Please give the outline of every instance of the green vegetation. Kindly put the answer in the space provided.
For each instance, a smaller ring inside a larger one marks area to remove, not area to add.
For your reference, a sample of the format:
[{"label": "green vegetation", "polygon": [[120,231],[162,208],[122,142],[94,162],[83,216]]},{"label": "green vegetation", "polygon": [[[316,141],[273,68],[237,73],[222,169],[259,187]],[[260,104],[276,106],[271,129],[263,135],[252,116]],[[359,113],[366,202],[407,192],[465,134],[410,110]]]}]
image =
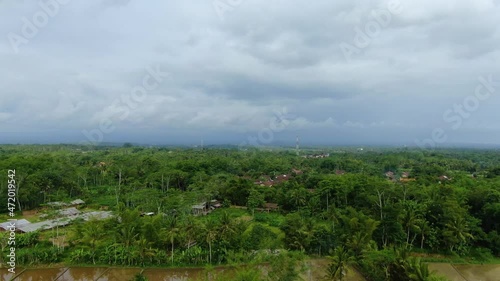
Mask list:
[{"label": "green vegetation", "polygon": [[[330,153],[326,158],[304,158],[284,149],[276,151],[240,151],[232,149],[207,149],[203,150],[135,147],[86,147],[61,145],[57,146],[0,146],[0,209],[7,220],[7,169],[16,169],[18,219],[22,217],[20,211],[39,210],[46,213],[48,202],[83,199],[88,210],[108,209],[114,212],[114,218],[104,220],[76,221],[67,227],[38,233],[18,234],[18,263],[29,265],[56,263],[127,266],[201,266],[227,264],[237,266],[236,274],[228,277],[232,280],[263,280],[255,266],[241,267],[236,265],[269,264],[274,280],[296,280],[301,272],[300,263],[305,257],[329,257],[330,263],[324,275],[329,280],[342,280],[348,271],[356,268],[369,280],[436,280],[423,261],[438,260],[458,260],[471,263],[498,262],[500,254],[500,159],[498,151],[468,150],[452,150],[370,149],[359,151],[354,149],[309,151],[303,153]],[[192,205],[218,200],[222,207],[205,216],[193,216]],[[0,244],[4,253],[8,252],[6,232],[0,232]],[[155,216],[140,216],[146,212],[154,212]],[[278,204],[277,210],[268,203]],[[38,215],[27,219],[35,221]]]}]

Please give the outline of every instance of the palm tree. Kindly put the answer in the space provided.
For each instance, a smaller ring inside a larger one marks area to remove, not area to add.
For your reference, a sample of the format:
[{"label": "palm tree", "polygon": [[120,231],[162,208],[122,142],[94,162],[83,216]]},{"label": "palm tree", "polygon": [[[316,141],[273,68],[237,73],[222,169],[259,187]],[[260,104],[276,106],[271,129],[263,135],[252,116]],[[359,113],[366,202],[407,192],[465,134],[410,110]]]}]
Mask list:
[{"label": "palm tree", "polygon": [[216,226],[216,225],[212,220],[208,220],[203,227],[203,234],[205,242],[209,245],[209,263],[213,262],[212,261],[212,244],[216,239],[219,232],[219,231]]},{"label": "palm tree", "polygon": [[86,223],[85,227],[83,228],[82,229],[82,242],[87,245],[91,249],[92,255],[92,260],[95,265],[95,254],[97,245],[99,241],[103,238],[105,234],[104,231],[103,223],[94,219]]},{"label": "palm tree", "polygon": [[162,229],[166,239],[170,242],[171,248],[171,259],[172,265],[174,262],[174,245],[175,241],[178,237],[180,234],[180,229],[178,225],[178,221],[176,217],[170,217],[167,221],[167,223],[166,228]]},{"label": "palm tree", "polygon": [[411,280],[416,281],[425,281],[429,280],[430,275],[429,269],[427,264],[421,262],[420,258],[413,258],[408,260],[407,265],[408,263],[408,271],[409,271],[408,275]]},{"label": "palm tree", "polygon": [[335,223],[338,223],[339,219],[339,214],[337,210],[334,206],[332,206],[324,212],[323,213],[323,218],[329,221],[331,221],[332,225],[332,232],[335,232]]},{"label": "palm tree", "polygon": [[330,257],[331,263],[328,265],[326,279],[329,280],[342,281],[346,274],[347,274],[348,266],[354,262],[354,257],[350,254],[348,250],[342,246],[340,246],[335,248],[333,252],[333,256]]},{"label": "palm tree", "polygon": [[188,249],[192,246],[193,242],[196,242],[194,237],[199,227],[196,220],[191,216],[187,216],[184,222],[184,226],[183,231],[185,235],[186,240]]},{"label": "palm tree", "polygon": [[306,197],[305,190],[303,190],[299,188],[294,188],[296,189],[291,190],[289,194],[290,201],[291,201],[293,205],[299,209],[306,204]]},{"label": "palm tree", "polygon": [[406,233],[406,241],[407,247],[410,243],[410,234],[412,230],[417,230],[418,228],[418,221],[419,217],[418,215],[413,208],[408,207],[404,212],[403,219],[403,223],[402,223],[405,229]]},{"label": "palm tree", "polygon": [[429,225],[429,224],[426,219],[422,218],[422,219],[417,220],[417,228],[421,237],[420,246],[421,249],[423,249],[425,237],[430,233],[431,229],[431,228]]},{"label": "palm tree", "polygon": [[450,222],[445,225],[446,227],[445,231],[443,231],[443,236],[448,237],[448,243],[450,246],[450,251],[453,251],[454,247],[458,244],[466,243],[468,239],[474,239],[473,235],[469,231],[468,225],[466,219],[461,216],[456,216]]},{"label": "palm tree", "polygon": [[224,211],[221,216],[220,221],[219,232],[221,237],[227,240],[229,239],[231,235],[235,233],[234,224],[228,212]]},{"label": "palm tree", "polygon": [[151,245],[152,243],[147,241],[145,238],[141,238],[134,243],[137,248],[137,252],[141,260],[141,265],[144,266],[144,261],[146,258],[154,256],[154,252],[151,247]]}]

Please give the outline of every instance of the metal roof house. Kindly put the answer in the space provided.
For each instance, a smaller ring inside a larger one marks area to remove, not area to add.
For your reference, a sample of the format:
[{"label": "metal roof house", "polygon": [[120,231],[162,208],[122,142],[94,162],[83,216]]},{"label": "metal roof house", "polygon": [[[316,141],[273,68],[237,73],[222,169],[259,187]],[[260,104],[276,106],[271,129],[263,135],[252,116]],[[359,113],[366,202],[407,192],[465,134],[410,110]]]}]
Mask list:
[{"label": "metal roof house", "polygon": [[69,207],[71,208],[63,209],[57,211],[58,215],[63,216],[69,217],[70,216],[75,216],[79,214],[81,212],[74,207]]},{"label": "metal roof house", "polygon": [[1,223],[0,224],[0,231],[8,231],[14,222],[14,224],[17,231],[19,228],[29,224],[31,223],[25,219],[20,219],[18,220],[14,220]]},{"label": "metal roof house", "polygon": [[207,206],[206,202],[202,202],[202,203],[195,205],[192,206],[192,211],[193,215],[205,215],[207,212]]},{"label": "metal roof house", "polygon": [[63,207],[68,205],[67,203],[61,202],[50,202],[46,203],[48,206],[57,207]]},{"label": "metal roof house", "polygon": [[[80,214],[80,211],[74,207],[69,207],[71,208],[60,209],[55,211],[55,215],[57,216],[66,217],[72,217],[76,216]],[[40,218],[44,218],[49,216],[49,214],[44,214],[40,215]]]},{"label": "metal roof house", "polygon": [[18,228],[21,232],[25,233],[34,232],[40,230],[47,230],[52,229],[56,227],[69,225],[71,221],[68,219],[58,219],[56,220],[51,220],[34,223],[27,224]]},{"label": "metal roof house", "polygon": [[77,217],[80,218],[81,218],[86,221],[93,219],[101,220],[106,219],[113,217],[112,212],[110,211],[94,211],[92,212],[84,213]]},{"label": "metal roof house", "polygon": [[70,204],[74,206],[82,205],[86,203],[84,201],[80,199],[77,199],[70,202]]}]

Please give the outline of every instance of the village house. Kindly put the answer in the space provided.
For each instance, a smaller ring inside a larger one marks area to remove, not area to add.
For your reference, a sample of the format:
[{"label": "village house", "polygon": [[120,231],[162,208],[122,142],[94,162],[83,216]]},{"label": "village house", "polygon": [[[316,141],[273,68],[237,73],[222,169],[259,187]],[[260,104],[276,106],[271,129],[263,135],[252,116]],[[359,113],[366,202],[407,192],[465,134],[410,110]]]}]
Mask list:
[{"label": "village house", "polygon": [[320,154],[313,154],[301,156],[304,158],[315,158],[313,159],[326,158],[330,156],[330,154],[328,153],[324,153]]},{"label": "village house", "polygon": [[45,204],[48,206],[53,207],[57,207],[59,208],[68,206],[68,204],[63,202],[49,202]]},{"label": "village house", "polygon": [[278,204],[274,203],[265,203],[264,206],[264,210],[268,212],[269,213],[271,211],[278,211],[279,209],[279,208]]},{"label": "village house", "polygon": [[344,175],[346,172],[347,171],[341,170],[336,170],[335,173],[337,175]]},{"label": "village house", "polygon": [[206,215],[212,211],[214,210],[222,207],[221,203],[217,200],[216,201],[215,199],[208,202],[202,202],[198,204],[192,206],[192,214],[196,216],[201,215]]},{"label": "village house", "polygon": [[207,210],[206,206],[206,202],[203,202],[192,206],[192,214],[196,216],[201,215],[206,215],[208,210]]},{"label": "village house", "polygon": [[[24,219],[18,220],[16,224],[16,232],[25,233],[33,232],[38,231],[49,230],[58,227],[63,227],[71,224],[74,220],[78,219],[82,219],[85,221],[92,219],[100,220],[105,219],[112,217],[111,211],[95,211],[81,214],[76,208],[67,208],[69,209],[59,210],[63,213],[59,213],[64,217],[55,219],[32,223]],[[6,231],[10,225],[10,222],[5,222],[0,224],[0,231]]]},{"label": "village house", "polygon": [[80,199],[77,199],[70,202],[71,207],[72,206],[80,206],[85,204],[85,202],[84,201]]},{"label": "village house", "polygon": [[0,224],[0,232],[6,231],[10,231],[10,227],[11,227],[13,223],[15,224],[16,232],[20,232],[19,228],[29,224],[31,223],[25,219],[18,219],[20,220],[13,221],[9,221],[1,223]]}]

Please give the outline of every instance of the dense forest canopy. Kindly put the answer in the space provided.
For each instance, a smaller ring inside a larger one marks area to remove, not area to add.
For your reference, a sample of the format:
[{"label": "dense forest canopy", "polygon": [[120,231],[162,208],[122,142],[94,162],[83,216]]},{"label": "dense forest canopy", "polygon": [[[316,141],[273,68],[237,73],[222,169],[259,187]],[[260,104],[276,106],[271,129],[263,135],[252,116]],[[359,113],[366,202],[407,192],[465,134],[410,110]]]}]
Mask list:
[{"label": "dense forest canopy", "polygon": [[[303,148],[298,156],[294,150],[284,148],[258,149],[141,147],[128,145],[123,147],[82,147],[70,145],[5,145],[0,147],[0,211],[7,213],[7,170],[16,169],[18,211],[38,210],[55,201],[67,202],[79,198],[86,202],[89,209],[108,208],[118,214],[111,220],[75,223],[67,232],[68,245],[65,249],[47,250],[51,253],[46,258],[36,257],[36,252],[20,254],[20,260],[29,263],[43,263],[61,260],[82,263],[129,265],[162,264],[196,265],[225,263],[257,251],[279,249],[301,252],[313,256],[334,255],[333,261],[346,257],[343,262],[332,263],[332,275],[338,274],[338,267],[352,260],[372,280],[384,280],[388,276],[398,276],[398,270],[410,271],[419,266],[417,259],[408,267],[400,260],[411,252],[436,253],[481,259],[500,257],[500,154],[498,150],[451,149],[427,150],[404,148]],[[192,216],[192,205],[211,200],[221,201],[223,208],[205,216]],[[41,233],[32,233],[23,238],[28,248],[42,242]],[[266,212],[266,204],[278,206],[276,211]],[[155,217],[139,217],[143,212],[155,212]]]}]

